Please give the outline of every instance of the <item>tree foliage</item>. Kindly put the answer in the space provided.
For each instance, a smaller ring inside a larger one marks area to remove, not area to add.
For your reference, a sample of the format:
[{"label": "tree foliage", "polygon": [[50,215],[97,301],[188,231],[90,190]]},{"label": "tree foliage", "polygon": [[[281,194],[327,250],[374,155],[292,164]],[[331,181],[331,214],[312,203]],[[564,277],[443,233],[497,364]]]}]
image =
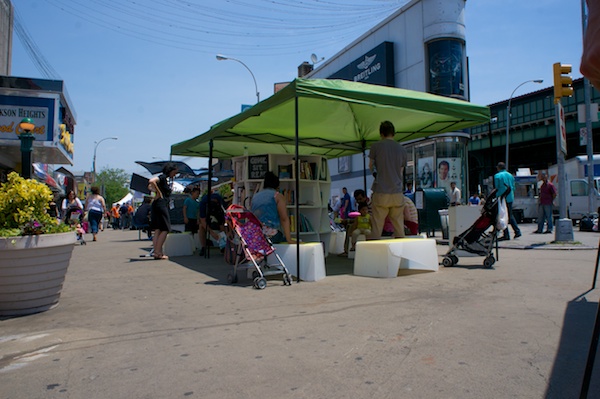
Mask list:
[{"label": "tree foliage", "polygon": [[125,170],[121,169],[104,168],[97,176],[97,180],[96,185],[101,188],[104,187],[104,196],[107,207],[110,208],[112,204],[118,201],[126,195],[129,191],[130,175],[125,172]]}]

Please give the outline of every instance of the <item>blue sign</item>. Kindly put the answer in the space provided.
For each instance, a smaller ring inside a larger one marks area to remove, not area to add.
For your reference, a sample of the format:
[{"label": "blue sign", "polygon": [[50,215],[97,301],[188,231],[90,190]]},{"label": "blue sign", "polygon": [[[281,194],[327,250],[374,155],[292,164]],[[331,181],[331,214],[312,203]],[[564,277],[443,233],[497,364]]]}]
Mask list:
[{"label": "blue sign", "polygon": [[328,79],[340,79],[364,83],[375,84],[393,87],[395,86],[394,71],[394,55],[392,42],[384,42],[379,45],[351,63],[328,77]]}]

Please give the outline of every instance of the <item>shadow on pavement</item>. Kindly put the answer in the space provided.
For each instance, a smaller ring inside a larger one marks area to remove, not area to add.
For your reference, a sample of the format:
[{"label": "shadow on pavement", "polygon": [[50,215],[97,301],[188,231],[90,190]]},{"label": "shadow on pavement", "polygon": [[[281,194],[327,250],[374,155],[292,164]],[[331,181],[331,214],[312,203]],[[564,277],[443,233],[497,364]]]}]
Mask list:
[{"label": "shadow on pavement", "polygon": [[233,271],[233,266],[226,263],[222,255],[218,250],[213,248],[210,251],[209,257],[207,258],[198,255],[174,257],[170,258],[172,262],[188,269],[214,278],[215,280],[207,282],[206,284],[219,285],[230,285],[227,281],[227,274]]},{"label": "shadow on pavement", "polygon": [[[550,399],[575,398],[579,397],[581,389],[598,306],[598,302],[588,302],[583,295],[568,303],[565,313],[562,332],[558,350],[550,377],[545,398]],[[587,398],[600,398],[600,382],[598,378],[592,379]],[[600,357],[597,352],[593,375],[599,375],[600,365]]]},{"label": "shadow on pavement", "polygon": [[329,254],[328,258],[325,258],[325,262],[326,276],[347,275],[352,275],[354,267],[354,259],[350,259],[346,257],[341,257],[337,255],[333,254]]}]

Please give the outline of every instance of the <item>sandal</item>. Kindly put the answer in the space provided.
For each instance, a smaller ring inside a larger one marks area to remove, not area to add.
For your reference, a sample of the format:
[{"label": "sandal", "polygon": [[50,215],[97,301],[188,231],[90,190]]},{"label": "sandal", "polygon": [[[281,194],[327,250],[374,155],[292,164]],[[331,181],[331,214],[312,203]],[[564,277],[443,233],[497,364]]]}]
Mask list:
[{"label": "sandal", "polygon": [[154,259],[157,260],[168,260],[169,258],[168,256],[160,254],[154,254]]}]

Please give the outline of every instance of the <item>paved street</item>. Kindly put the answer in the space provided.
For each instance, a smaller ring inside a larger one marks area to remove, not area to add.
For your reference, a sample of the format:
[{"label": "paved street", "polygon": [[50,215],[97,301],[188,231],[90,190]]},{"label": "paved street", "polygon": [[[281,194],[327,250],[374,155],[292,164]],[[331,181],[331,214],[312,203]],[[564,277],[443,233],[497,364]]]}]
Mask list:
[{"label": "paved street", "polygon": [[[280,280],[270,280],[265,291],[254,290],[250,284],[228,285],[225,277],[230,268],[214,250],[209,260],[196,256],[176,257],[166,261],[144,260],[138,257],[149,249],[149,241],[138,241],[137,231],[106,231],[99,235],[99,241],[75,248],[59,307],[43,313],[0,321],[0,398],[222,398],[578,398],[600,292],[600,288],[591,290],[600,234],[575,232],[576,245],[548,244],[553,235],[533,235],[534,225],[522,225],[522,238],[501,243],[500,257],[493,270],[482,268],[482,257],[462,258],[456,267],[386,279],[352,276],[352,260],[331,255],[327,260],[328,277],[323,280],[283,286]],[[598,357],[590,397],[600,398],[600,361]],[[446,252],[449,246],[437,245],[438,255]]]}]

